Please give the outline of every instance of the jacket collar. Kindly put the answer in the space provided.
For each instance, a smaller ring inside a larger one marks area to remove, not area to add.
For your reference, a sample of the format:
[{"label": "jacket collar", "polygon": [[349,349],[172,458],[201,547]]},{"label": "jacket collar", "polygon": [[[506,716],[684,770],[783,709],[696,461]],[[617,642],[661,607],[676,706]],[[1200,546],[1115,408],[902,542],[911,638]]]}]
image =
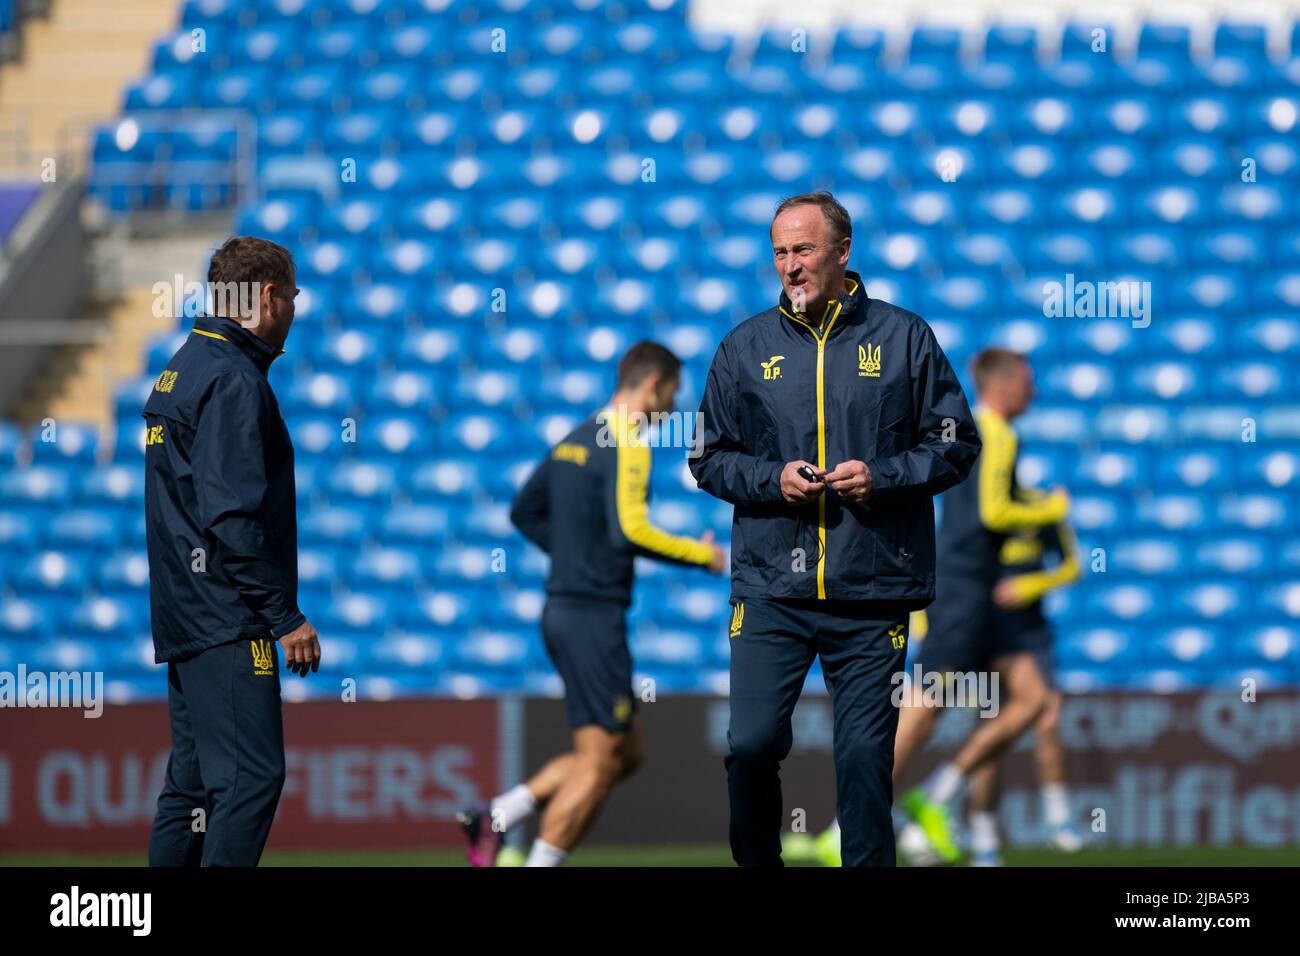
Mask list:
[{"label": "jacket collar", "polygon": [[225,341],[234,345],[250,358],[259,369],[265,372],[276,358],[283,354],[283,350],[277,350],[233,319],[219,316],[198,316],[195,321],[193,330],[200,335]]},{"label": "jacket collar", "polygon": [[829,301],[822,316],[814,317],[795,313],[792,302],[783,288],[780,297],[779,310],[787,320],[816,329],[821,329],[824,335],[827,330],[827,324],[835,316],[833,328],[841,328],[854,322],[864,310],[869,300],[860,274],[845,270],[845,293]]}]

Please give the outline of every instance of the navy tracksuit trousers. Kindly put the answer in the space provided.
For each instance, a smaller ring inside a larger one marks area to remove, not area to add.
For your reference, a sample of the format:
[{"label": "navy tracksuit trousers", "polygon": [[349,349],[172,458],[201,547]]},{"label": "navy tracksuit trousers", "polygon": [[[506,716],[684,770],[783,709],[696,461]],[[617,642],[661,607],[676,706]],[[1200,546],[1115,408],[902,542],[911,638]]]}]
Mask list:
[{"label": "navy tracksuit trousers", "polygon": [[241,640],[209,648],[194,657],[167,665],[172,748],[149,844],[150,866],[256,866],[267,840],[285,778],[278,644],[269,634],[265,640]]},{"label": "navy tracksuit trousers", "polygon": [[742,866],[782,865],[780,837],[784,817],[778,768],[792,746],[791,716],[815,656],[820,655],[833,711],[833,750],[837,784],[837,815],[841,829],[843,866],[895,866],[895,844],[891,817],[893,753],[899,714],[891,699],[894,675],[904,670],[909,607],[893,602],[744,599],[733,601],[730,647],[730,721],[726,765],[731,811],[730,840],[734,860]]}]

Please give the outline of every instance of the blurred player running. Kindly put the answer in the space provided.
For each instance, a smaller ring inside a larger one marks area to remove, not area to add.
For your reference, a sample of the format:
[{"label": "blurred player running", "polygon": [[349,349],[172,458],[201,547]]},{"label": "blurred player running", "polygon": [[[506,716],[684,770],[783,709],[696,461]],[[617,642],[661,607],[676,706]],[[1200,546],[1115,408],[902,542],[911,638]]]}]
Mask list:
[{"label": "blurred player running", "polygon": [[648,516],[651,455],[644,431],[649,416],[671,411],[680,376],[680,360],[662,345],[646,341],[632,346],[619,363],[616,392],[610,403],[554,447],[529,478],[514,502],[510,518],[522,534],[552,557],[541,629],[545,646],[564,683],[566,716],[573,732],[573,751],[551,759],[536,775],[486,803],[457,815],[469,843],[468,858],[474,866],[493,866],[506,832],[544,807],[538,836],[527,859],[527,866],[559,866],[591,826],[614,784],[630,775],[641,762],[643,747],[632,684],[632,665],[626,639],[625,612],[631,601],[636,555],[723,572],[727,556],[708,531],[700,540],[671,535],[651,525]]},{"label": "blurred player running", "polygon": [[[975,414],[984,450],[971,477],[945,494],[938,538],[937,600],[928,610],[928,636],[921,642],[916,663],[925,672],[949,673],[993,670],[999,674],[1003,699],[995,717],[983,719],[953,760],[937,768],[924,785],[904,793],[899,802],[903,823],[898,842],[900,854],[910,862],[956,862],[961,856],[952,828],[950,806],[974,772],[995,762],[1018,735],[1036,722],[1048,707],[1050,690],[1034,652],[1047,632],[1032,632],[1012,626],[998,626],[999,606],[994,596],[1000,578],[1004,543],[1014,536],[1054,526],[1065,520],[1070,502],[1061,489],[1048,494],[1020,488],[1016,480],[1017,438],[1009,423],[1026,410],[1034,397],[1033,371],[1023,355],[990,347],[977,355],[972,365],[979,401]],[[894,780],[901,780],[908,761],[933,732],[940,708],[922,705],[921,688],[913,687],[901,711],[895,747]],[[835,824],[819,841],[819,854],[829,862],[838,858],[838,830]]]},{"label": "blurred player running", "polygon": [[[1064,746],[1056,729],[1062,695],[1052,687],[1051,627],[1042,609],[1042,599],[1048,592],[1072,584],[1079,575],[1080,565],[1075,535],[1066,521],[1055,525],[1019,533],[1005,540],[1000,553],[1001,577],[993,591],[995,628],[1005,635],[994,639],[999,646],[1020,646],[1033,654],[1050,688],[1047,704],[1034,725],[1036,769],[1040,783],[1044,821],[1050,845],[1064,852],[1076,852],[1083,847],[1083,838],[1070,822]],[[1001,761],[985,764],[970,774],[968,803],[973,866],[1001,866],[1001,840],[996,820],[1000,793]],[[1047,570],[1044,559],[1049,552],[1057,557],[1055,566]]]},{"label": "blurred player running", "polygon": [[[1019,643],[1030,649],[1050,687],[1052,675],[1051,627],[1042,610],[1042,600],[1048,592],[1073,584],[1080,570],[1076,537],[1066,522],[1035,531],[1025,531],[1007,539],[1001,551],[1001,578],[993,590],[995,627],[1020,633]],[[1076,853],[1084,847],[1084,837],[1070,819],[1065,748],[1057,729],[1062,694],[1053,687],[1044,710],[1033,727],[1035,766],[1039,782],[1043,821],[1049,845],[1064,853]],[[985,764],[970,775],[968,803],[972,866],[1001,866],[1001,833],[996,821],[1000,795],[1001,762]],[[835,824],[816,838],[790,834],[784,845],[784,856],[839,866],[839,826]],[[931,849],[916,824],[908,822],[901,840],[909,849],[912,864],[938,863],[940,858]],[[929,626],[925,611],[915,612],[910,632],[922,643]],[[1048,571],[1043,558],[1055,553],[1056,565]]]}]

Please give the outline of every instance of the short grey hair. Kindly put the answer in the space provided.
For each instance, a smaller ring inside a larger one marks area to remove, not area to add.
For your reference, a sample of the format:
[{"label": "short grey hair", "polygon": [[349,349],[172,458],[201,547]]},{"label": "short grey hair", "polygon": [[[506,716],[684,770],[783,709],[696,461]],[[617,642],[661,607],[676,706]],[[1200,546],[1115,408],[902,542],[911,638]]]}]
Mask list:
[{"label": "short grey hair", "polygon": [[825,219],[830,226],[836,242],[852,236],[852,224],[850,215],[841,203],[827,189],[817,191],[795,195],[784,199],[778,204],[773,215],[773,222],[784,210],[801,205],[815,205],[820,208]]}]

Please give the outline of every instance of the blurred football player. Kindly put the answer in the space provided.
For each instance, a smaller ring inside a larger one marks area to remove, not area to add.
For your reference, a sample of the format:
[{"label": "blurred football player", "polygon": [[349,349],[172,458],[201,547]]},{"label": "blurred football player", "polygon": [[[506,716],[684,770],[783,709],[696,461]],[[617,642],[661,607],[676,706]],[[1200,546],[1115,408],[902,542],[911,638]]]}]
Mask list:
[{"label": "blurred football player", "polygon": [[514,501],[510,519],[525,537],[551,556],[541,628],[546,650],[564,682],[566,716],[573,733],[573,751],[551,759],[533,778],[458,816],[469,844],[468,857],[473,866],[493,866],[506,832],[543,808],[539,831],[525,866],[559,866],[590,828],[614,784],[628,777],[640,764],[644,753],[624,617],[632,597],[636,556],[720,572],[726,568],[726,553],[707,530],[700,539],[671,535],[650,523],[648,509],[651,455],[646,433],[651,417],[671,411],[680,378],[680,360],[664,346],[646,340],[631,347],[619,362],[616,392],[609,404],[557,444],[535,469]]},{"label": "blurred football player", "polygon": [[[1004,573],[1005,557],[1025,558],[1025,548],[1007,543],[1063,525],[1070,502],[1062,489],[1048,493],[1020,488],[1015,475],[1018,441],[1010,423],[1028,408],[1035,394],[1032,370],[1025,357],[1006,349],[988,348],[976,355],[972,366],[979,400],[974,412],[984,449],[971,477],[945,494],[938,538],[937,599],[928,610],[927,631],[912,668],[926,674],[997,673],[1001,694],[996,715],[982,721],[954,758],[934,771],[924,785],[905,792],[899,802],[899,852],[908,863],[955,862],[962,857],[953,829],[950,806],[975,773],[994,764],[1015,739],[1048,711],[1052,696],[1041,662],[1042,651],[1051,644],[1037,600],[1046,589],[1066,582],[1078,574],[1073,549],[1053,571],[1034,571],[1035,577]],[[923,697],[922,688],[911,685],[905,692],[895,748],[894,779],[900,781],[910,758],[930,737],[941,709]],[[834,824],[817,844],[818,857],[832,864],[838,857],[838,830]]]}]

